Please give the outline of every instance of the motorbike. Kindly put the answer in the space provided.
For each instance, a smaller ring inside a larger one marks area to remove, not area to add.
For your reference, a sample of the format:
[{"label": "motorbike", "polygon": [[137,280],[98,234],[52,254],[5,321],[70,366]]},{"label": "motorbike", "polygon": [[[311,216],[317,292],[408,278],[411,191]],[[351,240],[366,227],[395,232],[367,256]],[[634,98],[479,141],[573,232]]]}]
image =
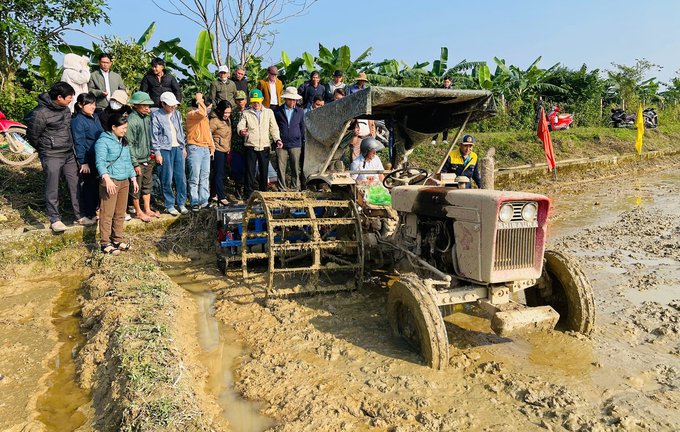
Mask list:
[{"label": "motorbike", "polygon": [[548,125],[550,130],[565,130],[570,128],[573,122],[573,114],[561,113],[561,109],[554,105],[547,115]]},{"label": "motorbike", "polygon": [[26,126],[20,123],[8,120],[4,114],[0,111],[0,162],[10,165],[17,166],[27,165],[34,161],[37,156],[37,151],[26,141]]},{"label": "motorbike", "polygon": [[[624,127],[631,128],[636,128],[636,123],[637,115],[634,113],[627,113],[622,109],[618,108],[611,110],[612,114],[610,118],[610,126],[616,128]],[[655,111],[655,108],[646,108],[643,112],[643,124],[646,129],[654,128],[658,127],[658,116]]]},{"label": "motorbike", "polygon": [[655,108],[646,108],[643,112],[643,119],[645,128],[654,128],[658,127],[658,116],[656,112],[655,113]]}]

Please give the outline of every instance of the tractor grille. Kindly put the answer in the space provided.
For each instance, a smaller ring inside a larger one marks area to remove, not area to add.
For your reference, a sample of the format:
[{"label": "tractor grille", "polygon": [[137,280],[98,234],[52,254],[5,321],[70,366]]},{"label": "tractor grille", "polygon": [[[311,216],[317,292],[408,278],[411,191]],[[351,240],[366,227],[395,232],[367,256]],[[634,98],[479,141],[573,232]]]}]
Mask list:
[{"label": "tractor grille", "polygon": [[495,251],[494,271],[511,270],[534,267],[535,257],[535,247],[536,227],[528,228],[500,229],[497,232]]}]

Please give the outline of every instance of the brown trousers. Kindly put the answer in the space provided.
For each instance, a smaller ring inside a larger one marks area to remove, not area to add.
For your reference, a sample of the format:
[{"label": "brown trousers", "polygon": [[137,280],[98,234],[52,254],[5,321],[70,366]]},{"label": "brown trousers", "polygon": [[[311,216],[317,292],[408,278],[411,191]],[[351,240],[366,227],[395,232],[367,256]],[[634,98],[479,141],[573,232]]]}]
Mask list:
[{"label": "brown trousers", "polygon": [[111,179],[117,187],[116,193],[112,195],[108,194],[105,181],[101,178],[99,186],[100,195],[101,199],[99,217],[99,223],[101,239],[100,244],[104,246],[112,242],[119,243],[123,241],[123,233],[128,194],[130,184],[128,179],[122,181]]}]

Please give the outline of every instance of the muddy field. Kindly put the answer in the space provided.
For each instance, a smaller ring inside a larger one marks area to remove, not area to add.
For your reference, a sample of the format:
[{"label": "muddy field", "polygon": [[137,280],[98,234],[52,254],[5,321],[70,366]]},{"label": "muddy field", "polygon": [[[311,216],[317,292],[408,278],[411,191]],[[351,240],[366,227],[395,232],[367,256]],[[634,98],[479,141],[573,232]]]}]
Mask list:
[{"label": "muddy field", "polygon": [[[217,269],[212,257],[195,253],[145,255],[192,295],[193,301],[181,300],[182,316],[196,315],[197,321],[177,332],[185,351],[175,354],[181,361],[186,354],[193,381],[203,376],[206,388],[191,388],[205,407],[219,403],[233,431],[315,431],[320,430],[423,431],[476,430],[499,431],[551,430],[588,431],[680,430],[680,222],[679,218],[680,170],[653,173],[653,178],[631,177],[544,191],[554,200],[550,247],[568,251],[580,262],[594,286],[597,320],[592,337],[556,332],[535,334],[511,340],[495,336],[481,311],[462,307],[446,318],[451,354],[448,370],[436,371],[424,366],[419,355],[391,334],[385,313],[387,290],[378,276],[370,277],[362,291],[274,301],[265,305],[262,281],[243,282],[238,271],[228,271],[226,278]],[[54,312],[62,293],[71,290],[94,271],[82,261],[63,257],[48,265],[35,264],[6,268],[0,287],[0,430],[69,430],[45,423],[45,408],[54,409],[57,401],[41,405],[37,402],[55,374],[50,365],[63,345]],[[97,418],[98,404],[87,401],[70,408],[71,416],[83,416],[79,430],[93,430],[87,419]],[[225,430],[217,420],[205,429]],[[71,349],[75,357],[97,345],[83,351]]]}]

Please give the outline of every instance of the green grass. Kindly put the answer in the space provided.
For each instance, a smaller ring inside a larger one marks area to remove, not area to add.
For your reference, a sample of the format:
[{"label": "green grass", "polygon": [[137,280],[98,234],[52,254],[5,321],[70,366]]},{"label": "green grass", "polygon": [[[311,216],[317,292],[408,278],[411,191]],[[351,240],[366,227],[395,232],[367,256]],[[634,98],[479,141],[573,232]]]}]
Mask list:
[{"label": "green grass", "polygon": [[[616,129],[604,127],[590,127],[586,128],[575,128],[565,131],[555,131],[550,134],[556,159],[561,160],[585,158],[609,155],[620,155],[634,152],[636,131],[632,129]],[[507,132],[493,132],[475,133],[475,151],[481,158],[491,146],[496,148],[496,168],[503,168],[540,163],[545,163],[545,158],[542,143],[533,131],[511,131]],[[661,126],[656,130],[647,130],[643,139],[643,151],[673,149],[680,148],[680,123]],[[423,145],[416,148],[409,157],[410,166],[418,166],[432,171],[436,170],[448,147],[439,142],[435,145]],[[451,131],[449,135],[451,139],[455,136],[455,131]]]}]

